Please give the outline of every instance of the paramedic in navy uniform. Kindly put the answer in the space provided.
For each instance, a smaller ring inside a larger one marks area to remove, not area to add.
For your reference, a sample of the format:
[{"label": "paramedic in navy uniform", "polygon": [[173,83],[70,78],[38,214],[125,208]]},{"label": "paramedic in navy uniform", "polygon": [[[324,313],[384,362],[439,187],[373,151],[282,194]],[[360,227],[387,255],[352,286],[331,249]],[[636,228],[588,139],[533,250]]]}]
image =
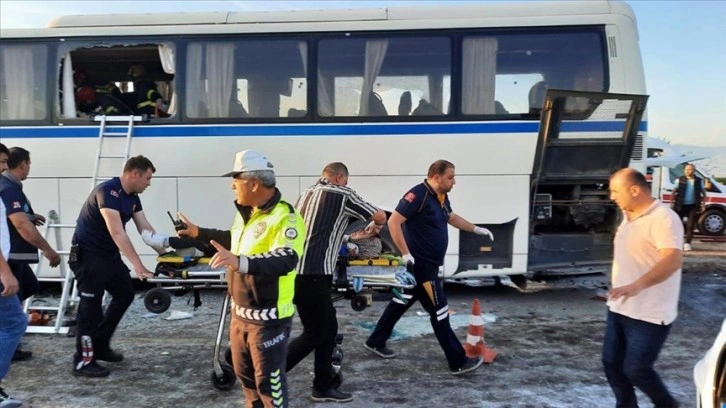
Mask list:
[{"label": "paramedic in navy uniform", "polygon": [[393,241],[400,251],[405,262],[412,265],[417,283],[408,302],[395,297],[389,303],[378,322],[376,327],[364,345],[366,349],[384,358],[394,358],[396,353],[386,347],[386,342],[390,336],[396,323],[409,308],[418,300],[429,314],[431,323],[436,337],[445,354],[452,375],[457,375],[476,370],[483,362],[482,357],[469,358],[450,326],[447,299],[438,276],[439,267],[443,265],[444,257],[448,244],[448,225],[480,235],[488,235],[493,241],[493,236],[488,229],[474,225],[452,211],[447,193],[451,191],[455,183],[455,169],[453,164],[445,160],[436,160],[429,168],[427,178],[424,182],[411,188],[403,197],[389,219],[388,225]]},{"label": "paramedic in navy uniform", "polygon": [[[112,362],[124,361],[123,355],[110,349],[110,341],[120,321],[133,300],[134,292],[129,271],[121,256],[121,252],[127,257],[139,279],[151,278],[154,274],[145,267],[133,246],[125,229],[125,224],[132,218],[139,233],[144,230],[154,231],[144,214],[138,194],[143,193],[150,184],[155,168],[149,159],[143,156],[135,156],[126,162],[121,176],[104,182],[95,187],[82,207],[77,221],[69,263],[77,281],[80,300],[78,308],[76,348],[73,371],[74,375],[90,377],[104,377],[109,375],[109,369],[98,364],[97,360]],[[103,291],[108,291],[113,298],[104,313],[102,307]]]}]

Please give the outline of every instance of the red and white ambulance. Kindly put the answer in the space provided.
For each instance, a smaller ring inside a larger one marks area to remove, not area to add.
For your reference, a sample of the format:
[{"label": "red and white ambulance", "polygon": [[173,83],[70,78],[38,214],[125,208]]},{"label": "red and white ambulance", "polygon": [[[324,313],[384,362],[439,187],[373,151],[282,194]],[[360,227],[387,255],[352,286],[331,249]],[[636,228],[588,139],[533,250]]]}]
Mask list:
[{"label": "red and white ambulance", "polygon": [[676,186],[677,178],[683,175],[683,170],[686,163],[693,163],[695,167],[696,176],[706,181],[707,193],[705,204],[705,210],[699,216],[697,227],[701,234],[716,236],[723,235],[726,230],[726,186],[719,182],[696,163],[692,162],[705,157],[685,154],[673,146],[659,139],[648,138],[648,155],[647,162],[648,176],[651,181],[651,188],[654,195],[667,204],[672,200],[673,190]]}]

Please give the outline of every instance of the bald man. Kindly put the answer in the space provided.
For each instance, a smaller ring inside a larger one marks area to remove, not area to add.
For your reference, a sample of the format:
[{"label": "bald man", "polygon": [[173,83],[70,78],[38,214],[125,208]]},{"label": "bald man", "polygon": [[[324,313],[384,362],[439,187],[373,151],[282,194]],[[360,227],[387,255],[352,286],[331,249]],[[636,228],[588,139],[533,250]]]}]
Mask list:
[{"label": "bald man", "polygon": [[673,397],[654,369],[654,364],[676,317],[681,281],[683,234],[683,225],[677,214],[668,207],[652,197],[649,186],[643,174],[627,167],[616,172],[610,177],[610,197],[623,212],[623,220],[617,230],[614,241],[614,254],[612,270],[612,287],[608,295],[607,323],[602,355],[605,374],[616,398],[616,407],[638,407],[634,387],[638,388],[649,397],[656,407],[678,407],[678,403]]}]

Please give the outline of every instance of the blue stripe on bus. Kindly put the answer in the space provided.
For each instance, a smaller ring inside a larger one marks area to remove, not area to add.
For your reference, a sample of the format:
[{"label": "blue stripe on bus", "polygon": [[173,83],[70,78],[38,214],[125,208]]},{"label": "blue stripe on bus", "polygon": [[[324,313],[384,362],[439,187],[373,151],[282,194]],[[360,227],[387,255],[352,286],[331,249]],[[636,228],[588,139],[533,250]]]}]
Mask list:
[{"label": "blue stripe on bus", "polygon": [[[137,126],[134,130],[134,137],[158,137],[243,136],[333,136],[356,135],[407,135],[440,134],[511,133],[532,133],[538,131],[539,122],[506,122],[502,123],[451,123],[399,124],[360,124],[304,125],[298,124],[284,125],[233,125],[163,126]],[[56,127],[12,127],[0,128],[0,136],[7,138],[90,138],[98,136],[98,127],[90,126],[71,127],[66,125]],[[625,121],[592,121],[590,122],[562,122],[561,132],[623,132]],[[105,129],[110,133],[125,134],[125,127],[115,126]],[[641,122],[639,131],[647,131],[647,122]]]}]

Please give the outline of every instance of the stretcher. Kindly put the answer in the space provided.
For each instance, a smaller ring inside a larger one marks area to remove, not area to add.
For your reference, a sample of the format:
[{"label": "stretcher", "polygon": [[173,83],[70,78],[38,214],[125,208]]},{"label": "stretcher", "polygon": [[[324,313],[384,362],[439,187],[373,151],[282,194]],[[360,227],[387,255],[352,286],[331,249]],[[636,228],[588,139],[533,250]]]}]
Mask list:
[{"label": "stretcher", "polygon": [[402,291],[412,289],[416,283],[413,276],[404,265],[401,258],[393,255],[382,255],[377,258],[365,259],[355,259],[342,254],[337,260],[336,275],[333,281],[333,297],[334,301],[344,298],[350,300],[351,308],[356,311],[361,311],[372,304],[373,292],[392,292],[394,296],[402,298]]},{"label": "stretcher", "polygon": [[[346,256],[340,256],[337,263],[336,274],[333,280],[332,293],[333,300],[349,299],[354,310],[361,311],[372,304],[372,291],[392,291],[395,296],[401,296],[401,290],[412,289],[415,285],[415,280],[402,264],[402,259],[392,256],[363,260],[351,259]],[[148,281],[157,285],[144,295],[144,305],[152,313],[162,313],[170,307],[172,294],[181,296],[194,290],[194,311],[201,305],[199,290],[210,288],[226,288],[226,268],[213,269],[208,265],[212,257],[203,257],[185,256],[175,251],[158,256],[154,276]],[[213,354],[213,367],[210,378],[214,387],[220,390],[231,390],[237,380],[233,369],[231,351],[229,347],[222,353],[227,315],[230,311],[230,295],[226,294],[222,305]],[[342,334],[336,338],[336,345],[333,356],[333,368],[337,375],[338,381],[342,381],[342,373],[339,371],[343,361]]]},{"label": "stretcher", "polygon": [[[414,276],[403,274],[407,271],[399,257],[384,255],[378,258],[368,259],[352,259],[346,256],[338,256],[336,275],[333,280],[332,291],[333,300],[348,299],[354,311],[361,311],[372,304],[372,293],[390,291],[397,297],[404,290],[413,288],[415,284]],[[197,257],[181,255],[175,251],[158,256],[154,276],[147,281],[157,285],[144,295],[144,305],[150,312],[159,314],[167,311],[171,304],[172,296],[183,296],[192,291],[194,298],[193,307],[196,311],[201,304],[199,290],[216,288],[223,289],[227,287],[225,268],[212,269],[209,265],[211,257]]]},{"label": "stretcher", "polygon": [[195,311],[202,305],[199,294],[200,289],[227,288],[226,275],[226,268],[213,269],[208,265],[212,257],[198,257],[182,255],[176,252],[169,252],[157,257],[157,265],[154,272],[154,277],[146,281],[157,285],[144,295],[144,306],[152,313],[163,313],[171,306],[172,296],[183,296],[193,290],[194,302],[193,307]]}]

